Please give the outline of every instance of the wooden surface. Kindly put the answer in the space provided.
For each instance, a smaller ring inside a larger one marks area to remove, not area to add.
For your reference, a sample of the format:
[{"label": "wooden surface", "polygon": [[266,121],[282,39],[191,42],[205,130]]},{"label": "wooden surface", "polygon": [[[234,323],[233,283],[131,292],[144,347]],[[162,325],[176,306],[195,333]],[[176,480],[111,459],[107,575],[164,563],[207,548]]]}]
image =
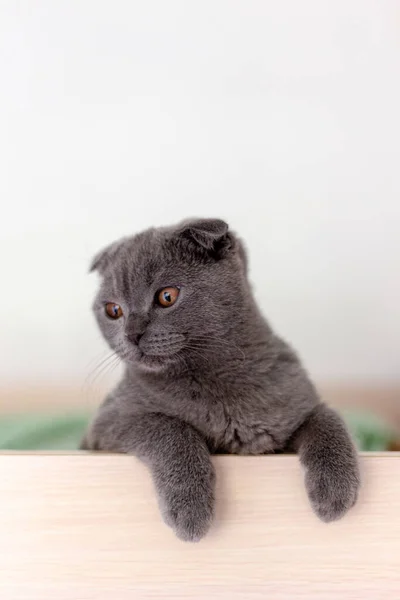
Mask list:
[{"label": "wooden surface", "polygon": [[193,599],[291,599],[361,599],[397,598],[400,592],[400,454],[362,456],[364,485],[359,504],[341,521],[327,525],[319,522],[310,509],[303,485],[301,469],[296,456],[244,457],[215,457],[218,478],[216,522],[210,534],[199,544],[183,543],[161,522],[149,474],[142,464],[128,456],[64,454],[54,455],[0,454],[0,600],[121,600],[146,598]]}]

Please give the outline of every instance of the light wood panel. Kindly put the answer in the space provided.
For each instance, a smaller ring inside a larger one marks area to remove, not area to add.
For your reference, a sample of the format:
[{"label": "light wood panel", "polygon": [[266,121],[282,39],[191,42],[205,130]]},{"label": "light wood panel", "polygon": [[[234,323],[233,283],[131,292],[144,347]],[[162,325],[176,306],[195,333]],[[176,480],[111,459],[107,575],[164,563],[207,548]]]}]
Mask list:
[{"label": "light wood panel", "polygon": [[341,521],[327,525],[319,522],[310,509],[303,485],[301,470],[296,456],[242,457],[215,457],[218,480],[216,522],[210,534],[197,545],[180,542],[162,522],[158,511],[150,477],[145,467],[133,458],[125,456],[78,454],[0,454],[0,599],[5,600],[120,600],[148,598],[189,599],[284,599],[391,598],[397,597],[400,589],[400,454],[362,456],[362,465],[364,484],[359,504]]}]

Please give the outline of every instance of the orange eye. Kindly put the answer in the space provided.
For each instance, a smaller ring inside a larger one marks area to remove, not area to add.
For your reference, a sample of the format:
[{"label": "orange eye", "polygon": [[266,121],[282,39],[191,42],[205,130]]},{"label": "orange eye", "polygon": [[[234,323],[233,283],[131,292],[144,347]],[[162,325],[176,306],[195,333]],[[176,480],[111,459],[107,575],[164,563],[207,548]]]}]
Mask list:
[{"label": "orange eye", "polygon": [[122,308],[118,304],[112,303],[107,303],[105,306],[105,310],[108,317],[115,320],[120,318],[123,314]]},{"label": "orange eye", "polygon": [[176,301],[179,295],[179,289],[175,287],[168,287],[161,290],[157,293],[156,298],[158,304],[163,307],[168,307],[173,305]]}]

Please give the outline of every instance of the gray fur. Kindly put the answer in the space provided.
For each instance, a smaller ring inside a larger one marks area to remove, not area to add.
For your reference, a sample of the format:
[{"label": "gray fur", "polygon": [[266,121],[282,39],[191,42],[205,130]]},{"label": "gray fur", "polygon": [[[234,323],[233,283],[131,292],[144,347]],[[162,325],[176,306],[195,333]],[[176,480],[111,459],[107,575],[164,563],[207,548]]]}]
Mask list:
[{"label": "gray fur", "polygon": [[[109,345],[124,360],[125,372],[121,382],[101,407],[82,443],[82,448],[134,454],[146,462],[151,469],[164,519],[182,540],[199,540],[207,531],[212,521],[215,477],[209,453],[261,454],[296,450],[305,469],[305,480],[312,507],[323,521],[338,519],[355,503],[359,486],[359,472],[356,452],[344,424],[337,414],[323,405],[294,351],[271,330],[255,303],[247,277],[246,255],[242,244],[223,221],[204,219],[184,222],[175,227],[153,229],[113,244],[95,258],[93,266],[103,278],[93,307],[100,328]],[[154,299],[158,290],[168,286],[180,287],[180,295],[175,305],[165,308],[156,305]],[[106,316],[104,305],[113,301],[122,307],[124,316],[115,321]]]}]

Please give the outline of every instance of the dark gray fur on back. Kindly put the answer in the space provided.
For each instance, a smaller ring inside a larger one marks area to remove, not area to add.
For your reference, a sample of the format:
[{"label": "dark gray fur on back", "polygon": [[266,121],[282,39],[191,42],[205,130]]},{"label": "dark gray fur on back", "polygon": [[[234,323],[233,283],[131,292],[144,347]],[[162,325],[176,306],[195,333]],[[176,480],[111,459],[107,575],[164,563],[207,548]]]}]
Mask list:
[{"label": "dark gray fur on back", "polygon": [[[297,451],[306,471],[306,485],[313,508],[321,519],[328,521],[341,517],[356,501],[359,479],[357,456],[344,424],[336,414],[320,402],[314,387],[292,349],[272,331],[255,302],[247,276],[247,260],[242,243],[221,220],[204,219],[184,222],[175,227],[153,229],[113,244],[95,258],[92,267],[100,273],[103,280],[93,308],[100,328],[109,345],[124,360],[125,372],[121,382],[101,407],[82,443],[82,448],[135,454],[149,465],[153,475],[164,519],[183,540],[198,540],[206,533],[212,520],[214,500],[214,472],[209,453],[260,454],[287,451]],[[171,286],[180,288],[179,300],[172,306],[163,309],[154,302],[158,290]],[[104,305],[112,301],[122,306],[123,316],[115,321],[106,316]]]}]

